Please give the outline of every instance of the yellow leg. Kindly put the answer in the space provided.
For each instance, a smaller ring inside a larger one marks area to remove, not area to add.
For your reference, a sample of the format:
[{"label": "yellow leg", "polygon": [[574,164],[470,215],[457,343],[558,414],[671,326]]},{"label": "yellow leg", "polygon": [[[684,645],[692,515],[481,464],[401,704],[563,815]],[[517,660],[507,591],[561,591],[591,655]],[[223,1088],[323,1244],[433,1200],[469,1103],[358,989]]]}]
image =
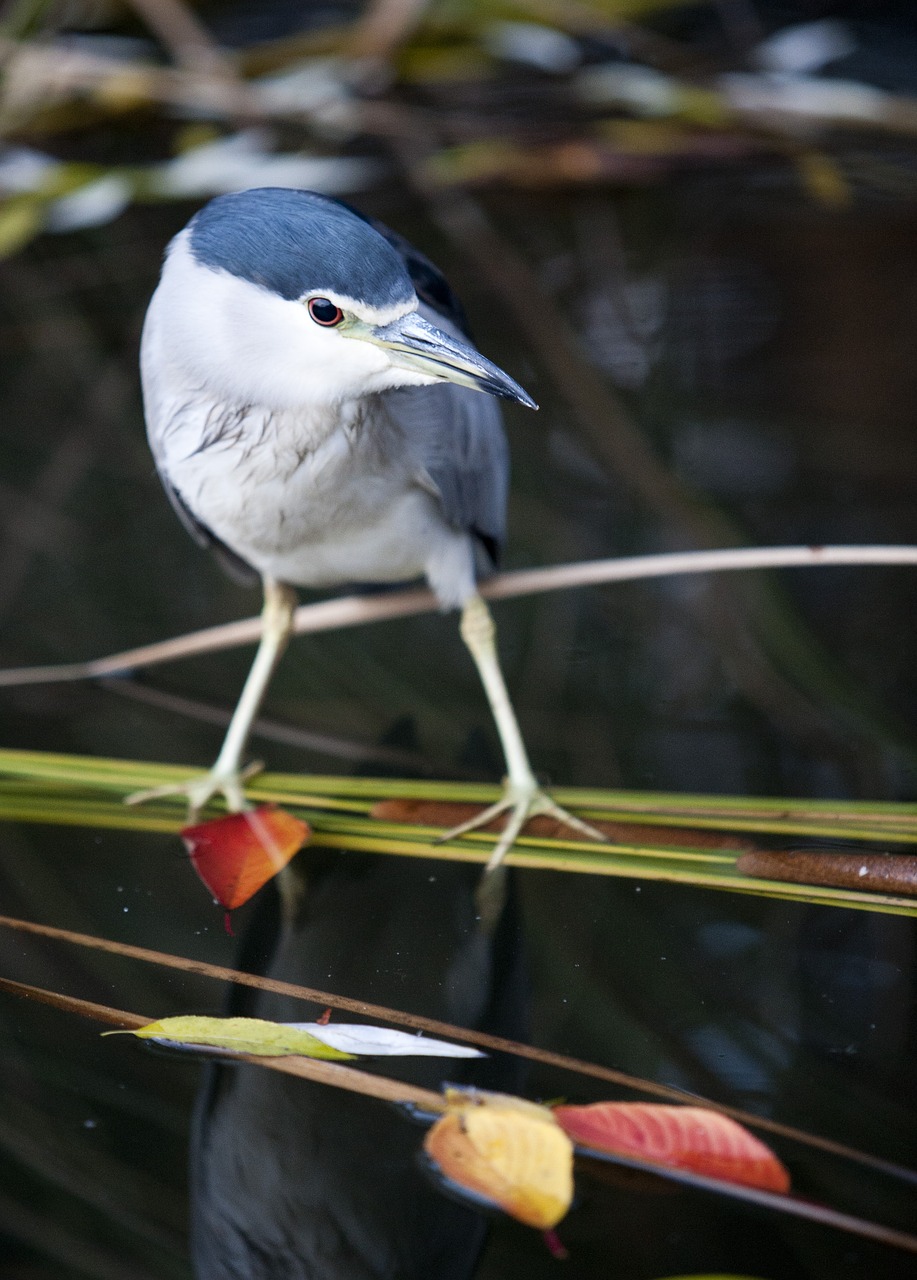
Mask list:
[{"label": "yellow leg", "polygon": [[171,784],[132,794],[125,799],[127,804],[138,804],[155,797],[182,794],[188,797],[190,822],[194,819],[214,795],[223,794],[229,812],[238,812],[248,808],[244,793],[244,782],[259,766],[242,770],[241,762],[253,721],[257,715],[270,680],[289,640],[297,599],[294,589],[284,584],[265,578],[263,585],[262,635],[257,652],[215,764],[208,773],[179,784]]},{"label": "yellow leg", "polygon": [[532,771],[524,743],[501,670],[495,642],[495,625],[485,600],[474,595],[463,608],[460,627],[461,634],[475,662],[486,692],[504,753],[507,769],[502,799],[471,819],[448,832],[442,839],[449,839],[486,825],[501,813],[508,813],[507,822],[486,868],[490,872],[500,865],[528,819],[539,814],[549,815],[591,839],[604,842],[606,838],[597,829],[570,814],[554,802],[539,786]]}]

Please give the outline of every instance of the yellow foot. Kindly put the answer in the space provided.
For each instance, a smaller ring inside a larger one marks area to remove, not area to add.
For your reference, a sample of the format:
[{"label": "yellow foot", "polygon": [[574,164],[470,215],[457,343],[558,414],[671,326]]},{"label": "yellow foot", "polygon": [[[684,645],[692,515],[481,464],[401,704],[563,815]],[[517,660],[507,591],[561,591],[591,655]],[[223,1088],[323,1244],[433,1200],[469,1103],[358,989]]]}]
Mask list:
[{"label": "yellow foot", "polygon": [[507,780],[504,785],[504,794],[501,800],[470,819],[445,833],[439,840],[446,841],[487,825],[502,813],[509,813],[508,819],[499,840],[485,868],[485,872],[491,872],[499,866],[515,842],[523,827],[530,818],[540,815],[547,815],[591,839],[605,843],[607,838],[599,830],[571,814],[552,800],[533,780],[529,783],[517,783]]},{"label": "yellow foot", "polygon": [[244,794],[244,782],[264,768],[262,762],[254,762],[242,770],[224,770],[215,766],[209,773],[191,778],[184,782],[168,784],[136,792],[125,797],[124,804],[137,805],[156,798],[184,795],[188,801],[188,822],[194,823],[203,809],[214,796],[222,793],[229,813],[241,812],[249,807]]}]

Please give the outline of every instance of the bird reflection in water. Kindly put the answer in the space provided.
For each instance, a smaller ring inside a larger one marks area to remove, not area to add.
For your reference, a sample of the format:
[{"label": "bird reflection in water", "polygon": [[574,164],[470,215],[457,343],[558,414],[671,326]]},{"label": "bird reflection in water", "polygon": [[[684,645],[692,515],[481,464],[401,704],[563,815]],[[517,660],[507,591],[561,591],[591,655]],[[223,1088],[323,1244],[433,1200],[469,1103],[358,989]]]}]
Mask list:
[{"label": "bird reflection in water", "polygon": [[[442,1194],[422,1170],[418,1157],[423,1131],[389,1104],[245,1064],[208,1066],[197,1107],[192,1157],[192,1252],[198,1280],[462,1280],[473,1275],[484,1243],[486,1217]],[[487,878],[490,911],[476,901],[480,873],[476,868],[444,863],[315,851],[280,873],[281,888],[268,885],[240,947],[239,967],[501,1035],[522,1036],[527,1002],[516,912],[504,869]],[[520,1088],[517,1064],[494,1056],[475,1060],[385,1059],[379,1070],[429,1089],[447,1080],[503,1090]],[[228,1014],[305,1022],[317,1013],[298,999],[237,987]]]}]

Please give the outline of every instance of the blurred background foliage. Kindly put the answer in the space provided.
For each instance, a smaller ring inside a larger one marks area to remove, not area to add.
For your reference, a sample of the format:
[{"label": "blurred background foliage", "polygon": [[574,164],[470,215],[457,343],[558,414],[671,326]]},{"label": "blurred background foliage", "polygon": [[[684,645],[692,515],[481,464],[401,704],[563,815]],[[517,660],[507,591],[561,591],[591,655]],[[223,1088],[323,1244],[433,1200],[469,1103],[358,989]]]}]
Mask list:
[{"label": "blurred background foliage", "polygon": [[[252,185],[309,186],[351,199],[419,244],[459,287],[479,344],[540,400],[539,416],[507,415],[514,465],[509,566],[694,546],[808,542],[916,542],[917,24],[911,3],[731,0],[708,3],[478,3],[109,0],[7,0],[0,17],[0,663],[53,662],[108,652],[252,612],[257,605],[186,539],[159,491],[143,435],[136,362],[140,325],[165,243],[210,194]],[[917,586],[909,569],[837,569],[771,578],[671,581],[531,599],[498,608],[505,665],[537,770],[554,782],[712,792],[911,799],[914,788],[917,701],[912,632]],[[532,1036],[540,1043],[740,1104],[903,1161],[917,1148],[913,1094],[915,949],[912,921],[540,872],[519,877],[520,928],[528,958]],[[156,1059],[43,1008],[1,1004],[0,1277],[186,1277],[184,1164],[194,1068]],[[277,768],[495,777],[500,763],[474,673],[451,622],[432,617],[297,641],[271,689],[263,751]],[[632,1279],[719,1268],[780,1279],[907,1276],[912,1263],[889,1251],[689,1194],[659,1198],[605,1187],[589,1193],[565,1227],[569,1276]],[[0,877],[4,911],[229,964],[234,946],[173,844],[155,835],[2,827]],[[3,691],[4,745],[207,764],[249,661],[241,652],[179,664],[140,680]],[[200,981],[0,935],[2,973],[153,1015],[219,1011],[219,994]],[[792,1167],[801,1192],[903,1228],[913,1219],[913,1198],[859,1172],[807,1155]],[[372,999],[378,982],[402,982],[404,1007],[427,1012],[413,978],[431,959],[408,935],[379,945],[347,994]],[[499,1222],[478,1270],[481,1280],[556,1270],[537,1238]],[[528,1092],[551,1098],[582,1087],[543,1070],[530,1073]],[[355,950],[353,922],[339,921],[339,954]]]}]

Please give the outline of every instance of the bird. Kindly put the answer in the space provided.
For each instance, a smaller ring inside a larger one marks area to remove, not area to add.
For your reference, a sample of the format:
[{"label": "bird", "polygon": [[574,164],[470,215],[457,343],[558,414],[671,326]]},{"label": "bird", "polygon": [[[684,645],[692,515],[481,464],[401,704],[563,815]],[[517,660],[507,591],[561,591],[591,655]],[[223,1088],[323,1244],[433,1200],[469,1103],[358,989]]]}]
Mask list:
[{"label": "bird", "polygon": [[460,610],[460,631],[480,674],[503,749],[507,771],[500,800],[442,837],[453,838],[507,815],[487,868],[496,869],[530,817],[547,813],[591,840],[603,835],[556,804],[536,780],[499,663],[493,618],[477,587],[479,577],[494,569],[505,535],[509,458],[498,399],[538,408],[526,390],[473,346],[459,299],[432,261],[396,232],[349,205],[321,193],[285,188],[254,188],[214,197],[171,241],[144,321],[140,357],[144,411],[150,447],[165,491],[188,531],[237,577],[263,583],[261,641],[216,761],[206,774],[128,797],[133,802],[175,792],[186,796],[192,821],[217,794],[231,813],[247,808],[243,762],[251,725],[291,634],[298,588],[325,589],[350,584],[390,584],[425,578],[443,610]]}]

